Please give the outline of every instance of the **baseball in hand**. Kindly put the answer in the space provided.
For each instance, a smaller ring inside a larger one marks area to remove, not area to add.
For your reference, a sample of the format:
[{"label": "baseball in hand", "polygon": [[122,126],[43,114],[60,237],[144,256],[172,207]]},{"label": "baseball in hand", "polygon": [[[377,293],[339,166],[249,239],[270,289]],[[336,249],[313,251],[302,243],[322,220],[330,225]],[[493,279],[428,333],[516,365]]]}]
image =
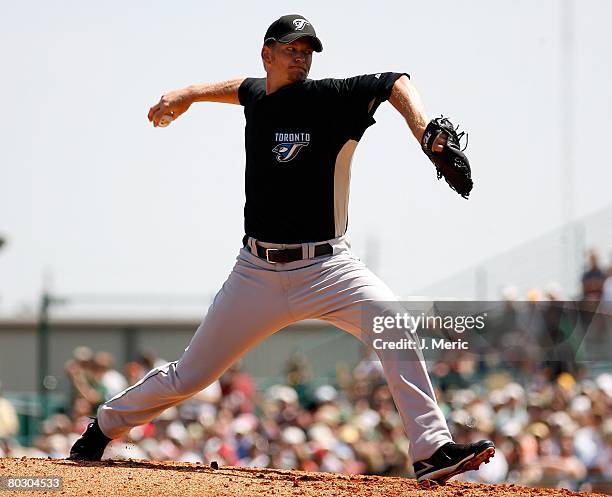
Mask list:
[{"label": "baseball in hand", "polygon": [[166,127],[171,124],[171,123],[173,120],[173,116],[169,114],[166,114],[162,116],[159,121],[158,124],[159,127]]}]

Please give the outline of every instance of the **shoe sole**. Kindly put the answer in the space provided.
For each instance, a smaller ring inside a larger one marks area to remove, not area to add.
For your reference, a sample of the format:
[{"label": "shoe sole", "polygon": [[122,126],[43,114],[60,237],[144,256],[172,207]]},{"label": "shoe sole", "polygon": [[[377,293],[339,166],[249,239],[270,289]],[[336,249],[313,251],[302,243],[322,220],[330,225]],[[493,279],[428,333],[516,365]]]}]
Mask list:
[{"label": "shoe sole", "polygon": [[101,461],[101,458],[95,458],[89,457],[78,456],[74,457],[70,457],[66,458],[66,460],[73,461],[78,461],[93,462],[97,462]]},{"label": "shoe sole", "polygon": [[466,471],[478,470],[482,463],[488,464],[488,463],[495,453],[495,447],[489,447],[468,460],[463,462],[456,468],[448,473],[432,479],[426,478],[417,482],[425,488],[428,488],[434,485],[443,485],[451,478]]}]

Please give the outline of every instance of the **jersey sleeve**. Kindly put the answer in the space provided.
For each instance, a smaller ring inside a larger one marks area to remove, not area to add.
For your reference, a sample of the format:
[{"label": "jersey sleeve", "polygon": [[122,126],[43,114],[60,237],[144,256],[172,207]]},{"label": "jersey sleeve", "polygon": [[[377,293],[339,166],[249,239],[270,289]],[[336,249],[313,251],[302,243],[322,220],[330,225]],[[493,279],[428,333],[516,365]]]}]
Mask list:
[{"label": "jersey sleeve", "polygon": [[240,85],[238,90],[238,94],[239,100],[241,105],[246,106],[252,101],[261,93],[263,87],[265,92],[265,79],[261,78],[246,78]]},{"label": "jersey sleeve", "polygon": [[341,95],[350,101],[351,104],[358,107],[366,104],[369,115],[373,115],[377,107],[383,102],[389,98],[394,84],[402,75],[410,76],[406,73],[385,72],[374,74],[362,75],[340,80],[339,81],[339,90]]},{"label": "jersey sleeve", "polygon": [[343,79],[336,79],[320,80],[328,90],[336,94],[340,99],[349,133],[352,138],[359,140],[367,128],[376,122],[373,117],[375,112],[381,103],[387,100],[391,94],[394,83],[403,75],[410,77],[407,73],[385,72],[373,74],[362,75]]}]

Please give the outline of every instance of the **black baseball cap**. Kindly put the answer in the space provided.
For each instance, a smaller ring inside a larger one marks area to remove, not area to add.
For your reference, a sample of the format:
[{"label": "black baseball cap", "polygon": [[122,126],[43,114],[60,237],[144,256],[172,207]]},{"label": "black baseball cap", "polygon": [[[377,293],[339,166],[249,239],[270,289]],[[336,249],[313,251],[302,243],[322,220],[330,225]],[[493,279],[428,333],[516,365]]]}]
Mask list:
[{"label": "black baseball cap", "polygon": [[264,39],[264,43],[272,40],[283,43],[289,43],[301,37],[307,37],[311,38],[313,45],[313,49],[317,52],[322,52],[322,44],[316,35],[315,29],[309,21],[300,15],[294,14],[282,16],[271,24],[266,32]]}]

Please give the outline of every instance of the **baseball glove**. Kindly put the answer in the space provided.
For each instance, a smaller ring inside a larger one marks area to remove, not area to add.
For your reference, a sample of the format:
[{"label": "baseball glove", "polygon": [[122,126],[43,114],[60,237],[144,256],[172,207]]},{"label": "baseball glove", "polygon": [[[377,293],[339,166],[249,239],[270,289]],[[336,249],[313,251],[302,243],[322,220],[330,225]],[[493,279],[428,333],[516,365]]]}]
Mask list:
[{"label": "baseball glove", "polygon": [[[454,127],[448,119],[441,116],[440,118],[432,119],[427,126],[424,133],[421,141],[422,149],[436,167],[438,179],[444,177],[449,186],[463,197],[467,199],[473,187],[469,162],[463,151],[467,146],[467,137],[465,147],[461,149],[460,141],[466,132],[457,133],[458,127]],[[440,133],[445,133],[446,139],[442,151],[437,152],[433,151],[434,144]]]}]

